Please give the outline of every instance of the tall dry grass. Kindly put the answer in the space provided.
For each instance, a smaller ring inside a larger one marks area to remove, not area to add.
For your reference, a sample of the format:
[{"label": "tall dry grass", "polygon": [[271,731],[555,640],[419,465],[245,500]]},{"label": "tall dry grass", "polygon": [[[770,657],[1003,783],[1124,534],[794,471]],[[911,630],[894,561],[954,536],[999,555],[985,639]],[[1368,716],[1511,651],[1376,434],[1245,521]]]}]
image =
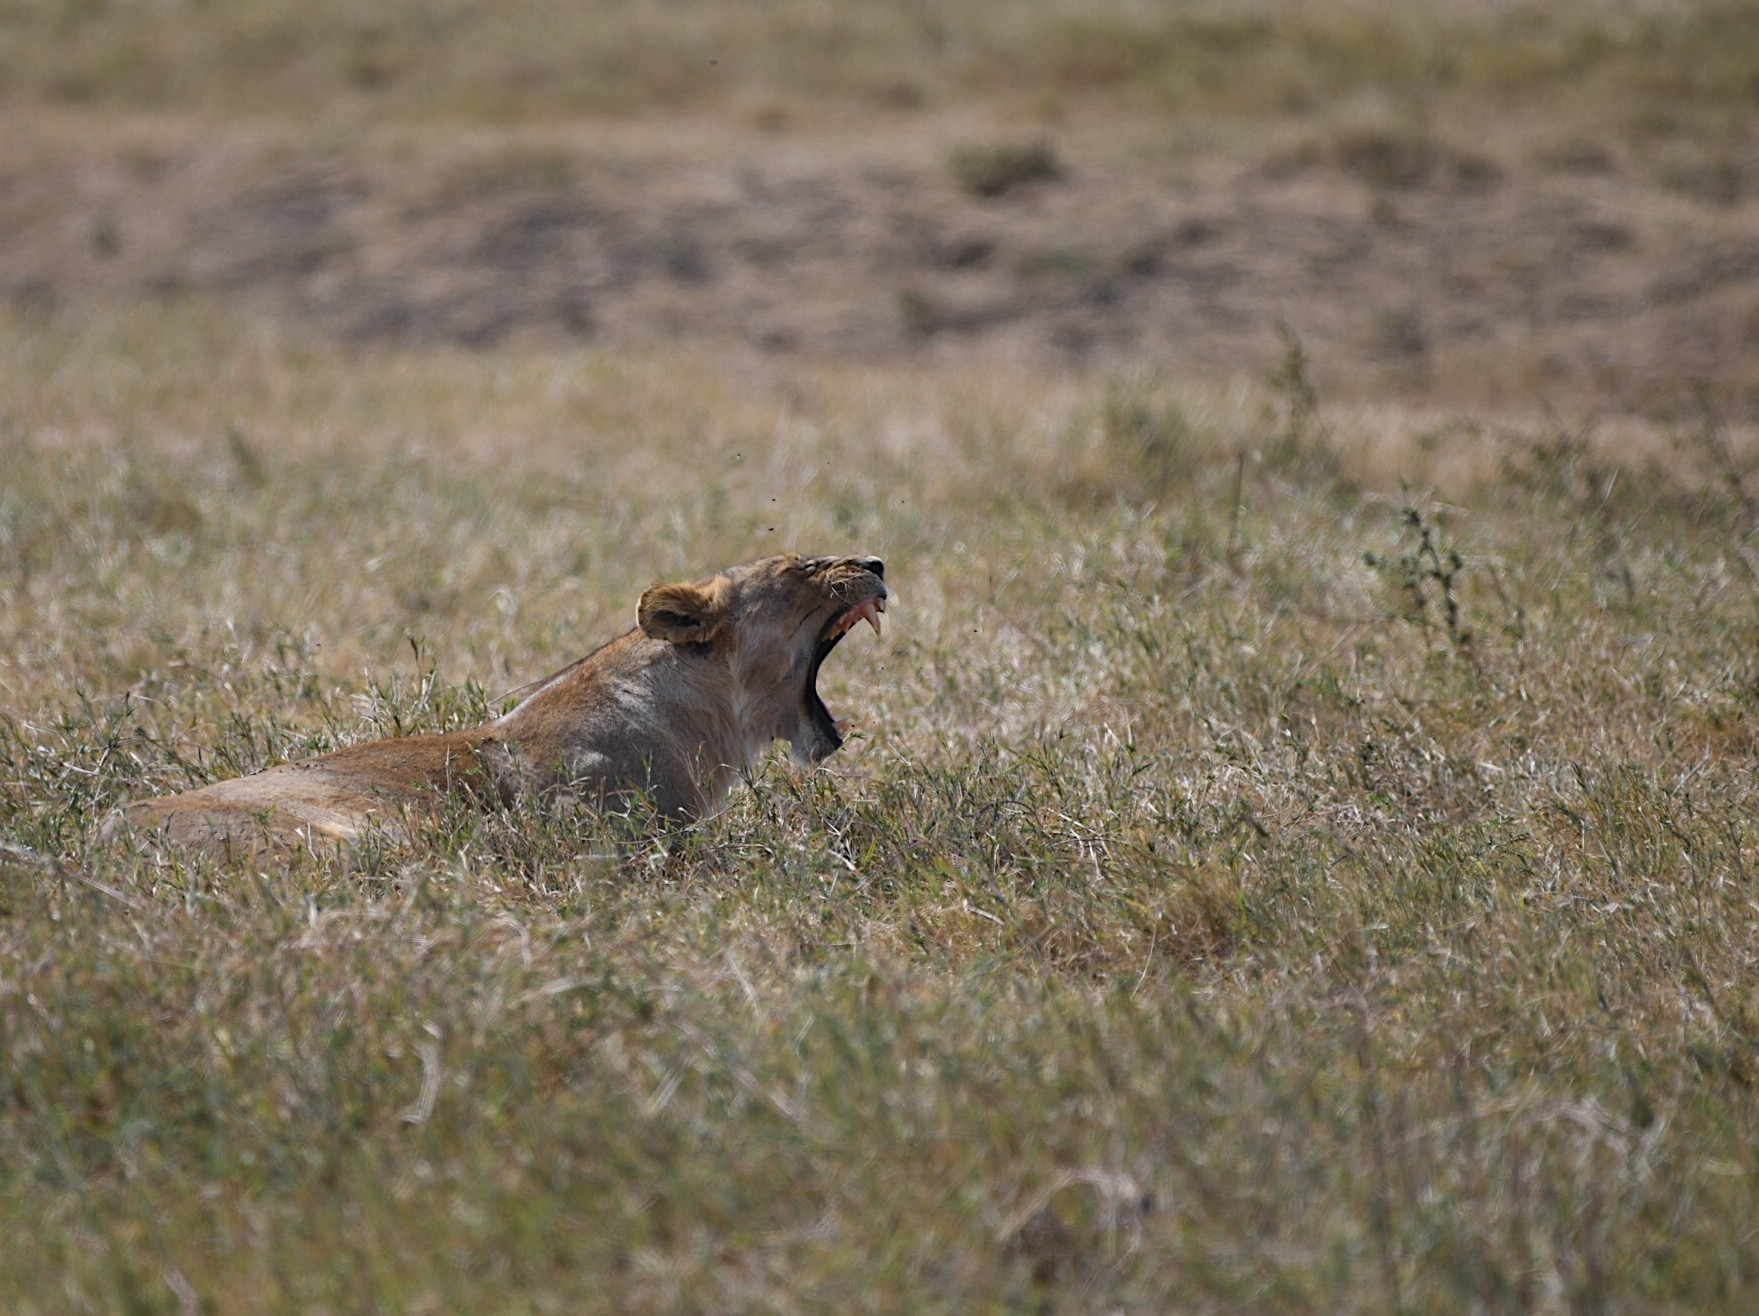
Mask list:
[{"label": "tall dry grass", "polygon": [[[722,1309],[1739,1310],[1754,1267],[1754,914],[1755,506],[1748,440],[1705,407],[1643,434],[1653,459],[1588,428],[1331,409],[1294,353],[1204,392],[1153,377],[819,363],[720,351],[349,352],[190,304],[149,313],[0,323],[0,1038],[0,1301],[10,1310]],[[456,725],[623,626],[642,585],[786,546],[882,552],[897,595],[885,641],[845,644],[826,673],[826,697],[865,729],[823,772],[765,768],[721,816],[680,836],[636,838],[592,816],[453,812],[414,845],[274,868],[186,860],[97,839],[115,802],[366,736]]]}]

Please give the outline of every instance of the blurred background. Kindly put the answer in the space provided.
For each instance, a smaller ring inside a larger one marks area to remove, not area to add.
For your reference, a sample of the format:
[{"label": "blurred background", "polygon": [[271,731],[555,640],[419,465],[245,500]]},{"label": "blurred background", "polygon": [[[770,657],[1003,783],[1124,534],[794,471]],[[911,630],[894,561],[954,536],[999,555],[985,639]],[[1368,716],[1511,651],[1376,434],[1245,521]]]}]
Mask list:
[{"label": "blurred background", "polygon": [[1218,380],[1275,366],[1279,321],[1300,337],[1330,397],[1413,398],[1480,407],[1589,405],[1624,410],[1676,406],[1682,381],[1711,386],[1739,413],[1759,405],[1759,7],[1734,0],[1246,0],[972,0],[737,0],[381,0],[4,0],[0,13],[0,303],[20,313],[74,318],[133,304],[208,302],[341,343],[488,348],[516,339],[622,347],[680,340],[842,360],[1002,357],[1035,368],[1151,368],[1177,378]]}]

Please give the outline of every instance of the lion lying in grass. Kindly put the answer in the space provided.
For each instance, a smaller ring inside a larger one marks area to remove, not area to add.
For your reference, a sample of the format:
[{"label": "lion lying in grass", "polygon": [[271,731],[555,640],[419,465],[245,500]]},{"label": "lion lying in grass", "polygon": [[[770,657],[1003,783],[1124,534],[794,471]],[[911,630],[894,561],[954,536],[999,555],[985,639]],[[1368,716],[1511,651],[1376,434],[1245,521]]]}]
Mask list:
[{"label": "lion lying in grass", "polygon": [[847,724],[833,718],[815,689],[823,659],[859,620],[878,630],[888,596],[880,559],[860,556],[807,558],[791,553],[728,569],[694,583],[655,584],[639,599],[637,626],[550,677],[510,713],[472,730],[376,740],[125,808],[124,822],[179,844],[217,846],[352,841],[370,828],[398,835],[409,812],[431,808],[441,793],[466,793],[500,803],[561,792],[611,807],[645,797],[669,818],[691,821],[716,807],[739,772],[754,765],[774,740],[788,740],[796,763],[817,762],[840,747]]}]

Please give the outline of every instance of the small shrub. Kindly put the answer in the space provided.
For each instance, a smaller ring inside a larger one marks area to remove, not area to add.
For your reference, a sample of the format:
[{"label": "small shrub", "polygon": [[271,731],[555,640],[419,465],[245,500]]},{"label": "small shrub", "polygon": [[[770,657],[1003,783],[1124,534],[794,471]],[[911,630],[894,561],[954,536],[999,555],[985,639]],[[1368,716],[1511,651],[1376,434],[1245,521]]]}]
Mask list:
[{"label": "small shrub", "polygon": [[1027,144],[1001,144],[963,146],[953,153],[949,166],[955,180],[965,193],[980,198],[996,198],[1031,182],[1054,180],[1064,171],[1050,144],[1041,141]]},{"label": "small shrub", "polygon": [[1023,278],[1078,278],[1095,276],[1103,272],[1106,263],[1095,253],[1083,247],[1060,244],[1033,248],[1021,253],[1014,264],[1015,272]]},{"label": "small shrub", "polygon": [[1435,625],[1437,612],[1454,648],[1463,652],[1470,649],[1473,635],[1462,625],[1457,586],[1465,565],[1461,555],[1446,541],[1439,526],[1414,507],[1407,506],[1398,510],[1404,548],[1396,557],[1367,552],[1363,560],[1395,587],[1402,601],[1403,618],[1423,627]]},{"label": "small shrub", "polygon": [[1378,354],[1384,358],[1403,361],[1421,360],[1428,354],[1429,342],[1419,311],[1412,307],[1385,308],[1375,314],[1372,330],[1374,346]]},{"label": "small shrub", "polygon": [[1478,192],[1494,186],[1503,177],[1501,167],[1488,157],[1456,148],[1425,132],[1374,128],[1342,133],[1334,144],[1332,154],[1337,166],[1375,188],[1389,191],[1414,189],[1437,181],[1463,191]]},{"label": "small shrub", "polygon": [[907,288],[899,292],[897,299],[898,311],[901,323],[908,334],[915,337],[922,337],[932,334],[937,327],[939,318],[931,300],[918,290]]},{"label": "small shrub", "polygon": [[1308,356],[1298,335],[1287,324],[1279,321],[1276,328],[1285,350],[1280,365],[1265,381],[1280,400],[1280,426],[1261,452],[1268,468],[1299,484],[1317,486],[1338,485],[1342,477],[1342,465],[1332,447],[1330,434],[1321,414],[1318,390],[1310,378]]},{"label": "small shrub", "polygon": [[1415,188],[1428,181],[1437,164],[1438,148],[1434,140],[1422,135],[1374,129],[1344,133],[1335,144],[1335,158],[1340,167],[1373,186],[1389,190]]},{"label": "small shrub", "polygon": [[1587,176],[1604,176],[1617,172],[1618,160],[1612,149],[1601,141],[1579,138],[1567,138],[1541,151],[1537,157],[1538,163],[1551,172]]},{"label": "small shrub", "polygon": [[1176,402],[1153,402],[1115,390],[1106,397],[1100,424],[1108,463],[1146,497],[1159,498],[1190,482],[1197,466],[1197,441],[1192,425]]},{"label": "small shrub", "polygon": [[1727,207],[1738,205],[1752,190],[1755,176],[1742,164],[1730,156],[1712,156],[1704,158],[1676,160],[1661,169],[1659,181],[1665,189],[1705,204]]}]

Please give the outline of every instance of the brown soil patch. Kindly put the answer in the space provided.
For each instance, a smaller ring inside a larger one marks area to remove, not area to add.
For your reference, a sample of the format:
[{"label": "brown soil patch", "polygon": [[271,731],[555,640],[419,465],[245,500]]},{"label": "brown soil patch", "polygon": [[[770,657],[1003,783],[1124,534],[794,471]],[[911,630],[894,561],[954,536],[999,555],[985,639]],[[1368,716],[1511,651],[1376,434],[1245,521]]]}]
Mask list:
[{"label": "brown soil patch", "polygon": [[910,133],[772,131],[695,122],[439,133],[426,128],[319,145],[290,128],[40,119],[5,125],[12,145],[0,167],[0,299],[37,308],[200,293],[301,322],[349,341],[488,347],[518,335],[619,345],[677,338],[738,340],[775,350],[854,358],[985,349],[1063,365],[1149,365],[1179,376],[1264,368],[1277,359],[1279,320],[1299,333],[1321,372],[1344,386],[1486,402],[1570,393],[1624,406],[1689,379],[1711,380],[1753,408],[1759,393],[1759,201],[1671,190],[1613,151],[1563,153],[1510,145],[1478,152],[1421,136],[1298,134],[1245,151],[1155,148],[1151,132],[1070,128],[1050,136],[1058,168],[986,197],[959,182],[959,145],[1020,136],[948,122]]}]

